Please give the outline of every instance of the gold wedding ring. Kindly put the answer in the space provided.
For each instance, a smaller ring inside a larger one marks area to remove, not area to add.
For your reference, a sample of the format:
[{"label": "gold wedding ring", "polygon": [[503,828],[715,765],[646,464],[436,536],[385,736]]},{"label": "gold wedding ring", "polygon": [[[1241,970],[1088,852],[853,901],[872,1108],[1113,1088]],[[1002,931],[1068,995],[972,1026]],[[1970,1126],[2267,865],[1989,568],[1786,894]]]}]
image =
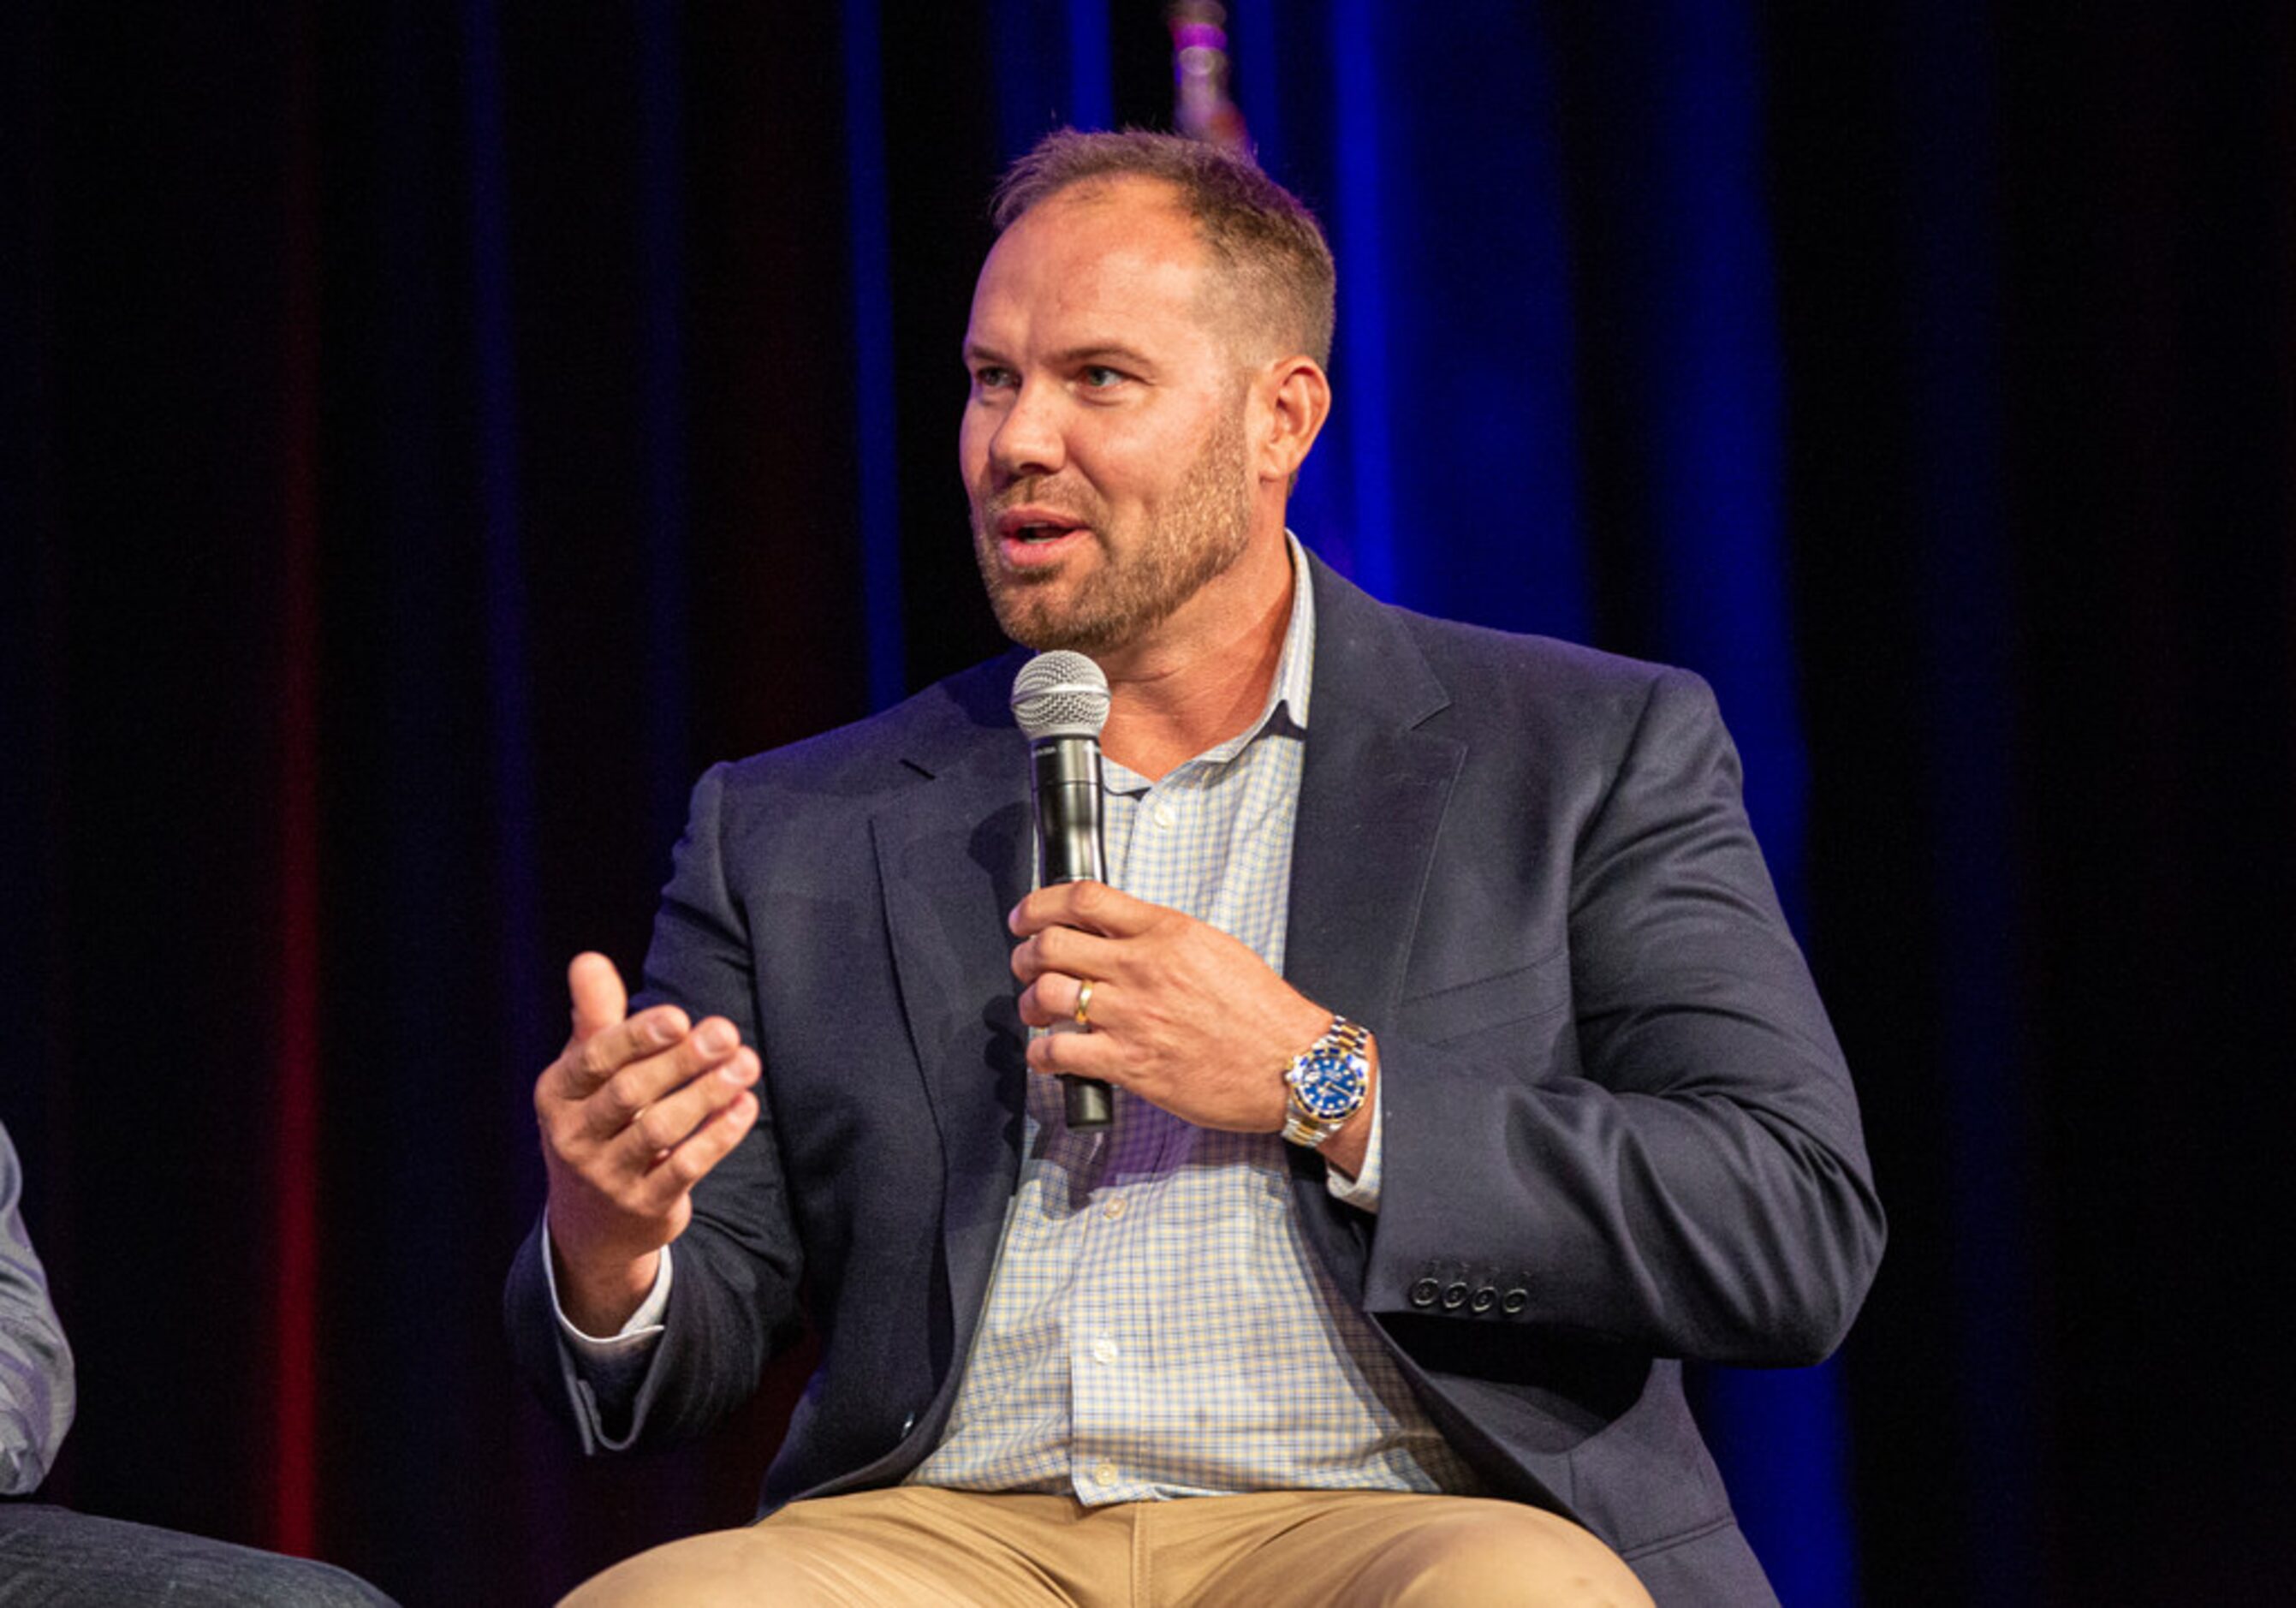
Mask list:
[{"label": "gold wedding ring", "polygon": [[1089,1013],[1090,1005],[1095,984],[1091,979],[1082,980],[1072,1016],[1078,1026],[1088,1031],[1090,1028]]}]

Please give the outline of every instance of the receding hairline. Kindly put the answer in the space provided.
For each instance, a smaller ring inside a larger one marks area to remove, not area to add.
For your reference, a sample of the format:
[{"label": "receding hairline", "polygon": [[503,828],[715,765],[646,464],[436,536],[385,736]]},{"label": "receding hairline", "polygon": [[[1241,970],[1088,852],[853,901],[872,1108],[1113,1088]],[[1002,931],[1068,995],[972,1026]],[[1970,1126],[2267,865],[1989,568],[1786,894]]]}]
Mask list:
[{"label": "receding hairline", "polygon": [[1107,133],[1062,129],[1047,135],[1007,169],[993,194],[991,214],[1000,237],[1027,215],[1054,201],[1087,203],[1110,198],[1130,179],[1152,185],[1185,217],[1244,327],[1290,341],[1321,366],[1329,366],[1336,273],[1327,242],[1311,210],[1245,156],[1182,136],[1135,129]]}]

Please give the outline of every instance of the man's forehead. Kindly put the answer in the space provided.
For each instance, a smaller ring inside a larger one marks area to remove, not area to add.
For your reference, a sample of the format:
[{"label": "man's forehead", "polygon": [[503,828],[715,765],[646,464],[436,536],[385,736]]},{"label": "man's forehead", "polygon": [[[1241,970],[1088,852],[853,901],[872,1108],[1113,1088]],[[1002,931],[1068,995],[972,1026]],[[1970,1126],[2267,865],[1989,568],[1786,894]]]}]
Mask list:
[{"label": "man's forehead", "polygon": [[1126,178],[1131,195],[1086,181],[1050,196],[1017,219],[992,248],[980,275],[972,308],[976,327],[985,313],[1013,310],[1016,303],[1037,314],[1096,306],[1110,313],[1168,298],[1197,305],[1208,287],[1202,275],[1209,262],[1192,220],[1161,182]]}]

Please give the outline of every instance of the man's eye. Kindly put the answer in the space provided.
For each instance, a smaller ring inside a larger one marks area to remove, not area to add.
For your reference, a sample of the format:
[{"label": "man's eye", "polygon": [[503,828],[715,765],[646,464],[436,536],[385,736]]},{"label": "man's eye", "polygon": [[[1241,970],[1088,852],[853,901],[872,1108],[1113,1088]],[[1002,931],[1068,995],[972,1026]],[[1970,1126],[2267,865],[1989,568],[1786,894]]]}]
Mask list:
[{"label": "man's eye", "polygon": [[1013,376],[1010,370],[996,366],[984,366],[975,371],[973,378],[976,390],[983,391],[1007,389],[1013,382]]},{"label": "man's eye", "polygon": [[1082,379],[1088,389],[1099,390],[1110,388],[1123,381],[1127,377],[1122,372],[1105,365],[1088,365],[1081,371]]}]

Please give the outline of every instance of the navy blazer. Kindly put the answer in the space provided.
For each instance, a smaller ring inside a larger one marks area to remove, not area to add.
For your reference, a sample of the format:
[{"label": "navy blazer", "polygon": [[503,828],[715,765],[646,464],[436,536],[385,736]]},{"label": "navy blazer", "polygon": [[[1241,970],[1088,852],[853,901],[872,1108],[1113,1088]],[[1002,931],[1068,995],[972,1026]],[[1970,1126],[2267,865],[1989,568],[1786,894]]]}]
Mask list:
[{"label": "navy blazer", "polygon": [[[1772,1600],[1682,1396],[1679,1358],[1778,1366],[1817,1362],[1838,1343],[1865,1296],[1884,1240],[1847,1069],[1746,823],[1736,755],[1702,681],[1556,642],[1437,621],[1379,603],[1313,560],[1318,638],[1291,885],[1286,976],[1305,996],[1375,1030],[1382,1052],[1383,1203],[1375,1218],[1335,1202],[1312,1153],[1291,1153],[1305,1237],[1387,1341],[1425,1408],[1492,1491],[1570,1514],[1619,1550],[1660,1600],[1707,1604]],[[522,1367],[594,1449],[697,1432],[747,1399],[773,1350],[810,1320],[822,1359],[766,1476],[761,1505],[898,1481],[936,1443],[980,1312],[1017,1168],[1026,1073],[1004,915],[1030,885],[1028,754],[1005,705],[1020,652],[950,678],[873,719],[711,771],[700,782],[657,923],[641,997],[732,1019],[765,1063],[758,1127],[696,1191],[693,1222],[676,1245],[667,1331],[618,1434],[560,1348],[535,1235],[513,1267],[506,1309]]]}]

